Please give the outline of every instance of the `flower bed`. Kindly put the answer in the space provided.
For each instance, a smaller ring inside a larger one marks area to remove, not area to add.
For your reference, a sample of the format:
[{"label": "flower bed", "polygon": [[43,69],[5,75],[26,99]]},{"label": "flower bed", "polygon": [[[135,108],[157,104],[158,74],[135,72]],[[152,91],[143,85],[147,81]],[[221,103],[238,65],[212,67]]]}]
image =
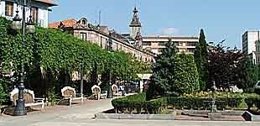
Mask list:
[{"label": "flower bed", "polygon": [[[206,109],[210,109],[212,98],[194,97],[168,97],[167,99],[168,105],[171,105],[178,109],[193,109],[197,110]],[[243,102],[243,98],[237,97],[232,98],[228,97],[219,97],[215,99],[216,101],[217,109],[221,110],[229,108],[233,108],[237,107]]]}]

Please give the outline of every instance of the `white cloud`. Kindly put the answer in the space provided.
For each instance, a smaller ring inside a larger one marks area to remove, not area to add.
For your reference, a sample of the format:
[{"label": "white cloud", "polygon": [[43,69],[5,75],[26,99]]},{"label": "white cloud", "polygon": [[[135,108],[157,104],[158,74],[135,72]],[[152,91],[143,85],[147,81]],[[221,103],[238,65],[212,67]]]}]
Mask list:
[{"label": "white cloud", "polygon": [[162,36],[163,35],[178,35],[179,33],[179,29],[171,27],[163,29],[161,31]]}]

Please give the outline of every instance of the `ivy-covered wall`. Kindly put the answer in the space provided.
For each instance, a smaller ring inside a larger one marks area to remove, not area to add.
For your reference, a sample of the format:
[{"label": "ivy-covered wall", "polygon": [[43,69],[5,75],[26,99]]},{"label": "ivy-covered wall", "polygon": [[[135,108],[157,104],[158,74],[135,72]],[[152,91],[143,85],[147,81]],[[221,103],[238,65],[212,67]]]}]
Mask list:
[{"label": "ivy-covered wall", "polygon": [[97,74],[103,73],[109,70],[114,78],[122,80],[128,79],[136,79],[137,77],[136,73],[149,72],[149,65],[142,62],[138,61],[129,54],[122,52],[109,52],[100,48],[98,45],[87,42],[74,37],[71,35],[58,30],[41,28],[38,27],[35,34],[27,34],[24,42],[22,42],[22,38],[20,33],[11,29],[10,26],[11,21],[9,21],[4,18],[0,18],[0,49],[1,79],[7,79],[3,77],[3,73],[13,71],[15,73],[9,87],[19,83],[19,75],[22,62],[25,66],[26,76],[26,84],[27,88],[31,88],[40,95],[48,95],[48,91],[51,89],[56,88],[53,92],[58,94],[59,89],[64,81],[60,81],[66,76],[71,76],[73,71],[77,71],[82,67],[84,74],[88,76],[94,69]]}]

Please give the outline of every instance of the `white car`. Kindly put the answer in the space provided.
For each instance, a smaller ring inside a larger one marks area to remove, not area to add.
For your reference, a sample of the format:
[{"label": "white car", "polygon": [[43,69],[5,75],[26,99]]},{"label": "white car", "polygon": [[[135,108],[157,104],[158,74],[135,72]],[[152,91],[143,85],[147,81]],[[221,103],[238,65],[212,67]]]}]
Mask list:
[{"label": "white car", "polygon": [[256,89],[260,89],[260,81],[258,81],[255,86]]}]

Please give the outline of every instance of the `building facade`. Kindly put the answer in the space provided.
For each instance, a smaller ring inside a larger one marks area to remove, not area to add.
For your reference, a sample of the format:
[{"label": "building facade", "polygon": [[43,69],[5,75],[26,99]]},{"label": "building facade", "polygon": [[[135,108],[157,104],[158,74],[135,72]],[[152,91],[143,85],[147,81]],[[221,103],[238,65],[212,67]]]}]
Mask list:
[{"label": "building facade", "polygon": [[165,45],[166,43],[170,41],[174,43],[175,43],[176,47],[178,52],[184,52],[186,54],[193,54],[195,50],[196,46],[197,42],[198,44],[199,38],[197,37],[189,37],[171,36],[145,36],[141,39],[143,39],[142,44],[142,48],[148,50],[156,54],[161,54],[162,49],[166,48]]},{"label": "building facade", "polygon": [[260,63],[260,41],[259,43],[260,39],[260,31],[246,31],[242,36],[242,50],[244,54],[248,54],[251,58],[253,61],[253,63],[258,64]]},{"label": "building facade", "polygon": [[242,36],[242,51],[246,54],[250,54],[254,51],[256,51],[256,42],[260,40],[260,31],[246,31]]},{"label": "building facade", "polygon": [[[70,19],[49,24],[49,28],[58,28],[64,31],[66,31],[72,34],[76,37],[82,39],[82,40],[91,42],[96,44],[100,46],[101,48],[109,50],[119,51],[123,51],[131,54],[139,60],[146,62],[153,62],[154,58],[154,54],[153,53],[138,47],[134,44],[131,44],[131,43],[129,39],[120,34],[113,30],[109,30],[107,26],[101,26],[97,25],[97,26],[90,24],[86,18],[81,18],[80,20]],[[136,40],[131,40],[131,41],[135,41]]]},{"label": "building facade", "polygon": [[131,21],[129,25],[130,30],[129,34],[120,34],[113,30],[109,30],[107,26],[102,26],[98,25],[96,26],[88,22],[87,18],[83,18],[79,20],[71,19],[60,21],[49,24],[49,28],[58,28],[68,32],[81,39],[92,42],[98,44],[102,49],[120,50],[129,53],[136,57],[136,58],[145,62],[153,62],[156,55],[161,54],[162,49],[166,48],[165,45],[169,40],[175,44],[178,52],[183,52],[186,54],[193,54],[199,39],[198,37],[186,36],[144,36],[144,38],[141,34],[141,30],[142,26],[138,16],[138,11],[136,6],[133,11],[133,16]]},{"label": "building facade", "polygon": [[[47,28],[48,26],[49,15],[49,11],[53,6],[57,6],[57,4],[52,0],[31,0],[30,7],[31,5],[31,9],[27,8],[26,11],[26,19],[28,20],[30,15],[31,15],[34,22],[35,23],[39,26]],[[1,0],[0,3],[0,16],[5,17],[8,19],[12,20],[16,13],[17,9],[19,12],[20,18],[22,14],[22,10],[21,6],[17,6],[17,5],[15,1],[17,0]]]}]

